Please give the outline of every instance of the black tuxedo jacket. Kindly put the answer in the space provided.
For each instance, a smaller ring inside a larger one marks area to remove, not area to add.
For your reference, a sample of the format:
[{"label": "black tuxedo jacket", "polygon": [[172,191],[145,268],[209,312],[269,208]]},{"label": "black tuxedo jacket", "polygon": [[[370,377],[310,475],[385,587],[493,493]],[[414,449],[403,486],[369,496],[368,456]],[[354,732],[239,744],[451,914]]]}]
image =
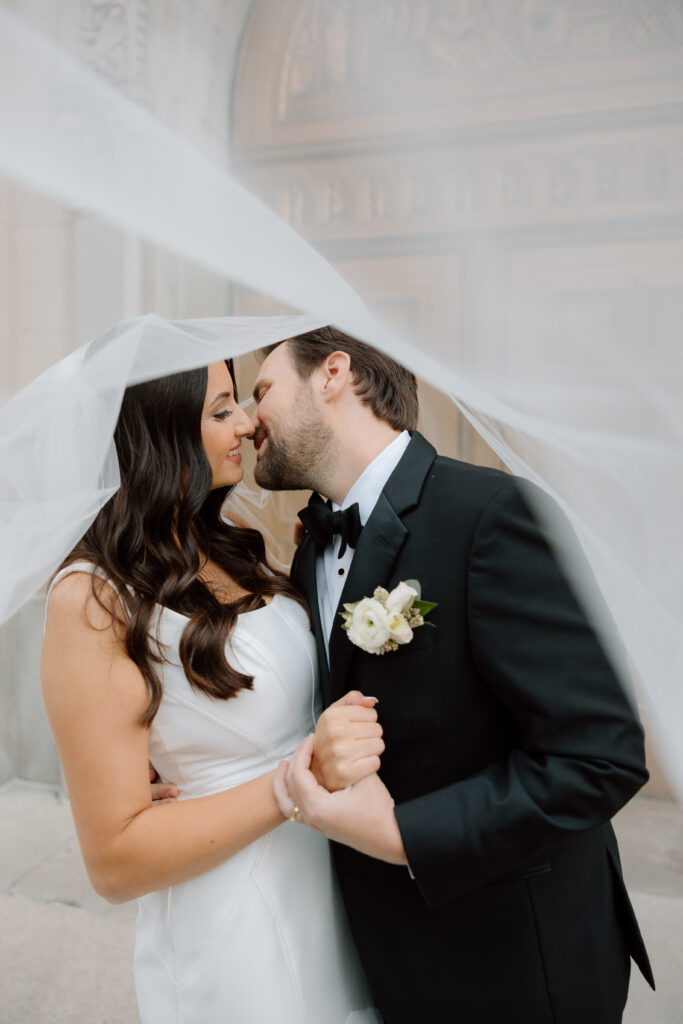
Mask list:
[{"label": "black tuxedo jacket", "polygon": [[620,1021],[627,991],[631,955],[652,983],[649,963],[622,879],[616,842],[609,819],[646,781],[642,729],[525,500],[521,482],[505,474],[440,457],[416,432],[362,532],[341,600],[349,603],[411,577],[421,582],[423,599],[439,603],[429,617],[436,628],[420,627],[411,643],[383,656],[370,656],[352,645],[337,619],[330,639],[330,671],[321,640],[313,541],[306,537],[297,552],[291,574],[309,599],[317,636],[323,698],[326,705],[354,687],[376,696],[386,745],[380,773],[396,803],[396,814],[413,874],[334,843],[334,857],[350,923],[378,1005],[388,1024],[453,1022],[459,1024],[609,1024]]}]

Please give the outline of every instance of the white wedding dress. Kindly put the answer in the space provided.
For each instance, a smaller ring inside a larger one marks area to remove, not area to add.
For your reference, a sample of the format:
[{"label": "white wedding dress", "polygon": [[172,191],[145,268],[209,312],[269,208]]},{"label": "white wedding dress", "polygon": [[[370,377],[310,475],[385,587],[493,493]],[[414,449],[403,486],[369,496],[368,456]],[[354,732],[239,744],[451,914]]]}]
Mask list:
[{"label": "white wedding dress", "polygon": [[[143,896],[139,902],[135,958],[136,987],[142,1024],[375,1024],[380,1021],[357,957],[334,878],[327,840],[304,826],[286,822],[217,867],[186,882]],[[225,702],[191,689],[178,658],[178,644],[187,618],[160,605],[153,631],[164,645],[168,662],[158,666],[165,692],[150,731],[150,759],[163,779],[177,784],[183,801],[234,787],[275,768],[312,729],[317,654],[305,611],[284,595],[276,595],[267,606],[240,615],[228,643],[227,655],[233,665],[254,676],[254,687]],[[74,563],[56,577],[53,584],[69,571],[93,571],[89,564]]]}]

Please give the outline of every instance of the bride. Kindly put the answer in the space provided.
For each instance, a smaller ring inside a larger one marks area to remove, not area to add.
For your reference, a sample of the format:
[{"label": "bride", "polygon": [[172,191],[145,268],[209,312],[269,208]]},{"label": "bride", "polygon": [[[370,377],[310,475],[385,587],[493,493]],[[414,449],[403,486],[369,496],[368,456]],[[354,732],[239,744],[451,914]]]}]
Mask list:
[{"label": "bride", "polygon": [[[377,1020],[337,893],[324,836],[285,820],[273,795],[274,772],[313,728],[316,655],[305,602],[288,579],[268,566],[263,539],[257,531],[225,523],[220,511],[228,490],[242,478],[240,444],[254,432],[250,419],[238,404],[229,362],[218,363],[127,388],[114,435],[122,483],[53,578],[49,593],[42,667],[44,698],[62,762],[84,861],[95,889],[113,903],[139,898],[135,962],[137,996],[143,1024],[168,1024],[172,1021],[337,1024]],[[152,803],[147,761],[180,789],[177,802]],[[369,738],[360,773],[366,774],[382,745]]]}]

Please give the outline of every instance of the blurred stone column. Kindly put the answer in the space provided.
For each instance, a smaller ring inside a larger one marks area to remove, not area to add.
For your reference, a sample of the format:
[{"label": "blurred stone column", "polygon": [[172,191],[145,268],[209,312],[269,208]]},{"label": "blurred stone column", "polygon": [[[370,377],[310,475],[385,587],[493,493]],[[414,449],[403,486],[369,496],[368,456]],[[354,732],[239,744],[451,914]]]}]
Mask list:
[{"label": "blurred stone column", "polygon": [[[86,211],[68,208],[0,178],[0,404],[27,384],[37,374],[120,319],[152,311],[169,318],[223,315],[231,311],[232,293],[228,282],[115,227],[101,222]],[[228,166],[233,59],[250,0],[235,0],[226,6],[213,0],[186,0],[182,3],[151,4],[148,0],[31,0],[0,0],[4,4],[146,108],[219,165]],[[15,776],[34,781],[61,785],[61,771],[39,690],[44,598],[39,594],[0,630],[0,784]],[[88,141],[96,150],[99,143],[96,136]]]}]

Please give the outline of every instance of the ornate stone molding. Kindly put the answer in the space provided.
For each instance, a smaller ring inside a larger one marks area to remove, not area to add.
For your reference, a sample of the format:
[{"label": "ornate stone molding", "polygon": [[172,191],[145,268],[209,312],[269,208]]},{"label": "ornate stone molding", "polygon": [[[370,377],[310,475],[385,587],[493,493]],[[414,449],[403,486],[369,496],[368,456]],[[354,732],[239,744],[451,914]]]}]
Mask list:
[{"label": "ornate stone molding", "polygon": [[468,231],[494,226],[500,229],[583,220],[605,224],[624,217],[683,216],[683,129],[664,124],[641,129],[636,135],[632,130],[584,132],[578,135],[473,142],[439,149],[438,154],[399,150],[390,154],[367,153],[326,159],[312,157],[248,165],[248,185],[290,224],[315,239],[343,239],[360,236]]},{"label": "ornate stone molding", "polygon": [[380,116],[384,134],[507,123],[513,125],[545,117],[570,117],[600,110],[644,109],[681,100],[681,49],[683,45],[683,8],[678,0],[629,0],[627,7],[618,0],[509,0],[494,5],[486,0],[279,0],[278,5],[256,0],[246,28],[236,82],[235,141],[238,149],[254,155],[264,148],[351,144],[374,137]]},{"label": "ornate stone molding", "polygon": [[146,84],[147,74],[149,0],[81,0],[78,17],[78,31],[82,56],[93,68],[113,83],[125,86],[137,93]]}]

